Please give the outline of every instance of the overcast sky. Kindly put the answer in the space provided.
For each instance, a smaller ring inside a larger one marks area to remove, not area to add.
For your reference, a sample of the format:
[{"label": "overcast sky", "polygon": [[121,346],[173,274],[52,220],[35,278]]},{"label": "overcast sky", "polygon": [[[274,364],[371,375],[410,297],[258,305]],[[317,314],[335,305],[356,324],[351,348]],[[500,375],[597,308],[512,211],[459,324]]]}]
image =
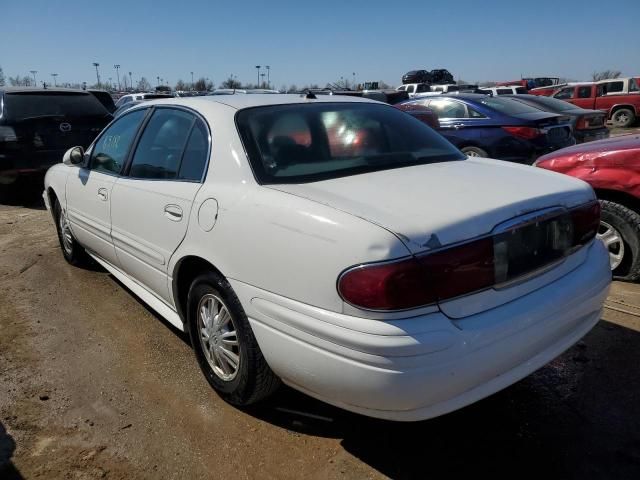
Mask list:
[{"label": "overcast sky", "polygon": [[619,0],[615,2],[575,1],[441,1],[437,2],[347,1],[258,1],[224,2],[193,0],[186,2],[119,0],[96,2],[89,0],[5,0],[1,8],[0,63],[6,76],[29,75],[29,70],[38,70],[37,79],[52,81],[51,73],[58,73],[58,82],[96,82],[94,62],[99,62],[102,80],[117,79],[113,64],[121,64],[120,73],[131,71],[135,83],[143,75],[155,86],[158,75],[173,85],[179,79],[190,81],[190,72],[220,83],[232,73],[242,82],[256,82],[256,65],[270,65],[271,85],[317,83],[322,86],[327,82],[355,76],[357,82],[381,80],[396,86],[407,70],[446,68],[457,78],[469,81],[510,80],[526,76],[556,76],[587,81],[595,70],[618,69],[625,75],[640,74],[640,0]]}]

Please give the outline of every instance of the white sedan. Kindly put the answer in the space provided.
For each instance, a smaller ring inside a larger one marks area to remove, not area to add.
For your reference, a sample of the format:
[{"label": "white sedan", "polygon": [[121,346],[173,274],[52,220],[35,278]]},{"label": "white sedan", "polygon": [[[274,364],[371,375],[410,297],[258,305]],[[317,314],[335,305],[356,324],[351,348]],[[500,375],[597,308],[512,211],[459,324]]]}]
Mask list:
[{"label": "white sedan", "polygon": [[380,418],[409,421],[434,417],[470,404],[514,383],[549,362],[584,336],[598,321],[611,279],[607,251],[595,238],[600,211],[592,189],[584,182],[548,171],[482,158],[468,158],[422,122],[386,104],[350,97],[272,94],[200,97],[153,101],[138,105],[113,121],[86,151],[75,146],[46,174],[44,198],[55,219],[64,258],[75,266],[92,257],[178,329],[188,331],[199,364],[210,385],[227,401],[238,406],[257,402],[273,392],[280,382],[344,409]]}]

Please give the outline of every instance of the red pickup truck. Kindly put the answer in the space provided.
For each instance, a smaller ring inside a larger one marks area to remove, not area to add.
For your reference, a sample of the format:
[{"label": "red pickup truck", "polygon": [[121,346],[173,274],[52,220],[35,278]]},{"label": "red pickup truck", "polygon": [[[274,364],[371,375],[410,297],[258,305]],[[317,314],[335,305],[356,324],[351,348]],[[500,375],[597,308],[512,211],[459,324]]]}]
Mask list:
[{"label": "red pickup truck", "polygon": [[552,97],[566,101],[583,108],[607,111],[608,117],[616,127],[630,127],[640,115],[640,78],[633,78],[607,80],[591,83],[572,85],[560,88]]}]

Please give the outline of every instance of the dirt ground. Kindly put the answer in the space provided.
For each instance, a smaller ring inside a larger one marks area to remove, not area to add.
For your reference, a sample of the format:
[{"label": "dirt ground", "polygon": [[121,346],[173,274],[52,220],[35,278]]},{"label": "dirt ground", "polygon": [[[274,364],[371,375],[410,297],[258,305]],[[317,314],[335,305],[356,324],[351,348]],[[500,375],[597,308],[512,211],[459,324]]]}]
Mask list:
[{"label": "dirt ground", "polygon": [[640,286],[615,283],[601,321],[578,345],[544,368],[510,388],[455,413],[421,423],[401,424],[376,420],[340,411],[284,387],[267,405],[243,412],[222,402],[209,387],[198,368],[186,338],[155,315],[105,271],[74,268],[64,263],[48,213],[36,202],[29,206],[0,206],[0,479],[83,479],[308,478],[428,478],[467,474],[498,477],[572,479],[640,479]]}]

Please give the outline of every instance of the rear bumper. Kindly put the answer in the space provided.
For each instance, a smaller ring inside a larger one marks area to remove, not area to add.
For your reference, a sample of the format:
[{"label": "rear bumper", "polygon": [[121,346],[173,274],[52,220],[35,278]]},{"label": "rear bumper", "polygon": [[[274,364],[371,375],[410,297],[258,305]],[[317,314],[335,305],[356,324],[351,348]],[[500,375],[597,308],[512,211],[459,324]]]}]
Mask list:
[{"label": "rear bumper", "polygon": [[14,183],[19,177],[38,176],[43,176],[50,167],[60,162],[64,153],[56,150],[39,152],[31,154],[0,154],[0,184],[9,184]]},{"label": "rear bumper", "polygon": [[460,320],[451,320],[439,312],[393,321],[368,320],[329,312],[295,302],[235,281],[231,281],[244,306],[261,349],[272,369],[286,383],[319,399],[351,411],[390,420],[415,421],[438,416],[465,406],[511,385],[544,365],[573,345],[597,323],[611,279],[608,256],[600,241],[596,241],[590,247],[585,262],[557,281],[507,304]]},{"label": "rear bumper", "polygon": [[586,142],[599,140],[609,138],[610,132],[608,128],[604,127],[599,129],[587,130],[575,130],[574,135],[578,143],[582,143]]}]

